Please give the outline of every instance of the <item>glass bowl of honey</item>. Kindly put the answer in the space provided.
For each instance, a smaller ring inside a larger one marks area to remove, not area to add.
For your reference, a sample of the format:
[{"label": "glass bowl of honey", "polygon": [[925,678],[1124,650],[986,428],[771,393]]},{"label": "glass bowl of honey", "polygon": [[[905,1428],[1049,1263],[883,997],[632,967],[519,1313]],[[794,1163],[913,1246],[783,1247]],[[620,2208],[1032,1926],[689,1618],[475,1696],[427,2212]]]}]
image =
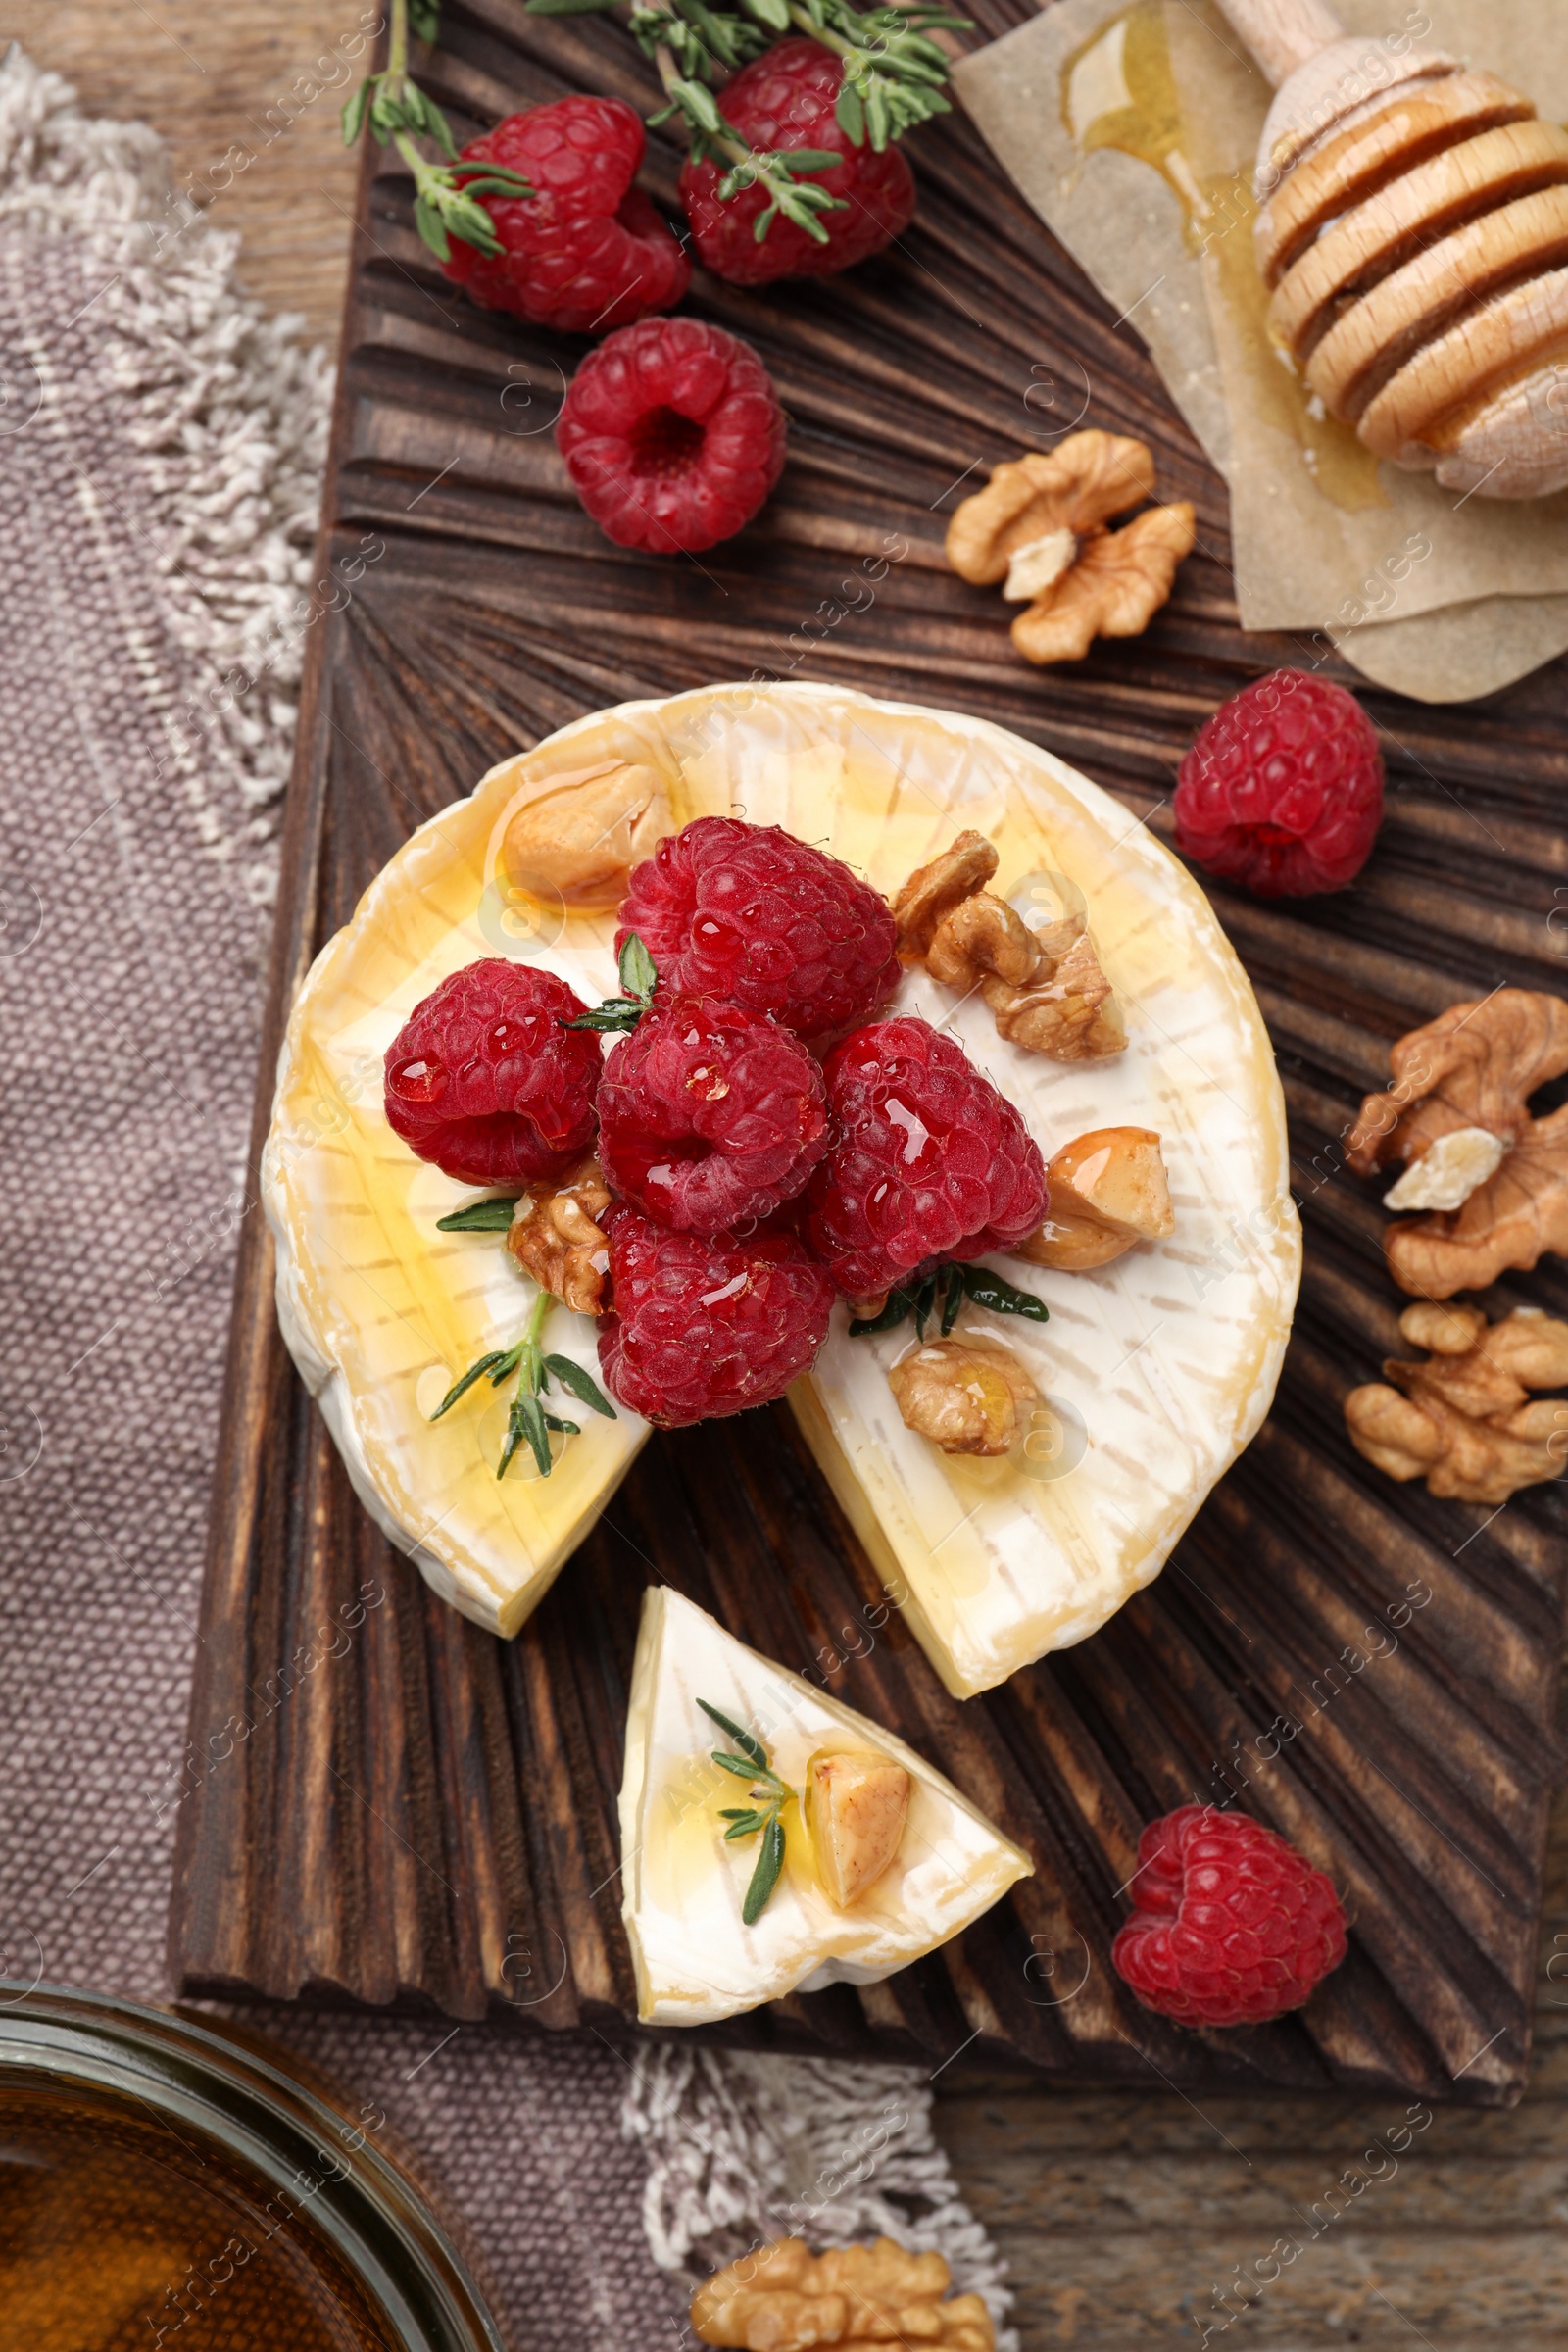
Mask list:
[{"label": "glass bowl of honey", "polygon": [[373,2104],[345,2105],[288,2057],[207,2018],[135,2006],[78,1991],[0,1985],[0,2352],[505,2352],[469,2261],[393,2145],[385,2118]]}]

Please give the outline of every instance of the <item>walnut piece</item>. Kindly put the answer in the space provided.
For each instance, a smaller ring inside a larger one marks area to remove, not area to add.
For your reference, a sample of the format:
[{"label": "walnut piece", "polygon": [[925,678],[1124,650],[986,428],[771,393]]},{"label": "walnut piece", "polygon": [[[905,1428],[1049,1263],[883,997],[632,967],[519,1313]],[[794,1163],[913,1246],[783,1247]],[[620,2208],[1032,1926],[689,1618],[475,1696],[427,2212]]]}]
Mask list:
[{"label": "walnut piece", "polygon": [[[1503,988],[1483,1001],[1460,1003],[1391,1048],[1392,1083],[1366,1099],[1346,1146],[1348,1165],[1364,1176],[1399,1160],[1414,1174],[1431,1165],[1422,1189],[1435,1213],[1392,1225],[1384,1238],[1388,1264],[1399,1288],[1419,1297],[1444,1299],[1461,1289],[1484,1289],[1508,1268],[1531,1269],[1544,1250],[1568,1254],[1568,1107],[1533,1121],[1527,1101],[1536,1088],[1568,1069],[1568,1003],[1544,993]],[[1406,1191],[1409,1175],[1391,1190],[1393,1206],[1419,1205]],[[1492,1153],[1478,1139],[1478,1130],[1504,1150],[1488,1174]],[[1458,1194],[1458,1183],[1473,1172],[1474,1188]]]},{"label": "walnut piece", "polygon": [[1170,594],[1177,565],[1194,545],[1195,512],[1187,501],[1150,510],[1113,534],[1104,527],[1109,519],[1154,496],[1154,466],[1149,448],[1135,440],[1092,429],[1068,436],[1051,456],[1033,453],[995,467],[987,487],[960,503],[947,532],[947,558],[961,577],[979,586],[1004,582],[1004,598],[1030,603],[1011,627],[1012,642],[1036,664],[1084,657],[1095,637],[1139,635]]},{"label": "walnut piece", "polygon": [[517,1201],[505,1245],[519,1268],[574,1311],[598,1316],[609,1263],[609,1240],[596,1220],[608,1209],[612,1197],[595,1161],[589,1160],[568,1183],[559,1188],[537,1183]]},{"label": "walnut piece", "polygon": [[968,994],[978,989],[993,1013],[999,1035],[1023,1049],[1062,1062],[1099,1058],[1124,1051],[1127,1037],[1081,914],[1071,914],[1038,933],[1026,927],[1012,907],[981,886],[997,871],[997,852],[981,834],[966,830],[940,857],[912,873],[893,903],[900,952],[906,961],[924,960],[934,979]]},{"label": "walnut piece", "polygon": [[1039,1392],[1015,1355],[1002,1344],[962,1335],[928,1343],[906,1356],[888,1373],[889,1382],[906,1426],[937,1444],[945,1452],[989,1456],[1004,1455],[1019,1438]]},{"label": "walnut piece", "polygon": [[1012,624],[1010,634],[1017,651],[1036,665],[1084,658],[1096,637],[1129,637],[1141,634],[1171,594],[1178,564],[1191,552],[1195,537],[1195,512],[1188,502],[1147,510],[1116,533],[1100,533],[1082,544],[1076,563]]},{"label": "walnut piece", "polygon": [[820,1879],[831,1902],[841,1910],[849,1908],[892,1864],[903,1838],[911,1791],[910,1776],[905,1767],[872,1750],[821,1749],[807,1763],[805,1808]]},{"label": "walnut piece", "polygon": [[1125,1126],[1091,1131],[1065,1145],[1048,1163],[1048,1214],[1036,1232],[1015,1247],[1015,1253],[1033,1262],[1065,1270],[1089,1270],[1116,1260],[1139,1241],[1167,1239],[1176,1227],[1157,1132]]},{"label": "walnut piece", "polygon": [[696,2290],[691,2307],[692,2330],[703,2344],[740,2348],[740,2352],[808,2352],[810,2347],[829,2344],[844,2352],[870,2352],[873,2346],[936,2347],[936,2352],[994,2352],[995,2334],[988,2310],[979,2295],[949,2296],[950,2265],[937,2253],[909,2254],[884,2236],[873,2245],[830,2249],[814,2258],[803,2240],[790,2237],[742,2256]]},{"label": "walnut piece", "polygon": [[552,780],[512,817],[503,839],[501,862],[506,879],[517,890],[558,896],[576,911],[606,910],[619,905],[632,866],[651,854],[659,841],[674,827],[664,784],[653,768],[638,764],[608,762]]},{"label": "walnut piece", "polygon": [[1399,1318],[1403,1338],[1430,1352],[1425,1363],[1387,1358],[1383,1368],[1389,1387],[1369,1383],[1347,1396],[1344,1411],[1351,1442],[1364,1457],[1400,1482],[1424,1476],[1433,1495],[1501,1505],[1521,1487],[1557,1479],[1568,1459],[1568,1400],[1529,1399],[1527,1391],[1568,1385],[1568,1324],[1532,1309],[1518,1309],[1490,1327],[1481,1309],[1447,1306],[1432,1300],[1411,1305]]}]

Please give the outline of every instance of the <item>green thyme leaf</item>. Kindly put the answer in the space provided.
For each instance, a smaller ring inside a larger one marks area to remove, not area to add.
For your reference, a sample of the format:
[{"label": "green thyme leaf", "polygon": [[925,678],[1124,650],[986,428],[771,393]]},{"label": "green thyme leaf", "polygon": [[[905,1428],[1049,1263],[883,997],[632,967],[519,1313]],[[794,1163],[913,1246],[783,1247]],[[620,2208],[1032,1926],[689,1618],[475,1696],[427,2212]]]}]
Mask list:
[{"label": "green thyme leaf", "polygon": [[720,1751],[710,1751],[710,1760],[736,1777],[755,1783],[759,1777],[759,1767],[750,1759]]},{"label": "green thyme leaf", "polygon": [[855,1337],[870,1335],[893,1329],[906,1317],[914,1302],[913,1294],[906,1290],[894,1289],[889,1292],[884,1305],[874,1317],[852,1319],[849,1325],[849,1335]]},{"label": "green thyme leaf", "polygon": [[490,1375],[492,1385],[498,1387],[518,1368],[526,1342],[519,1342],[513,1348],[497,1356],[495,1360],[495,1368]]},{"label": "green thyme leaf", "polygon": [[555,1415],[546,1409],[543,1416],[546,1427],[561,1434],[569,1435],[581,1434],[579,1425]]},{"label": "green thyme leaf", "polygon": [[782,1825],[776,1813],[766,1823],[757,1863],[742,1905],[743,1925],[754,1925],[777,1885],[783,1867],[785,1844]]},{"label": "green thyme leaf", "polygon": [[936,1294],[936,1275],[927,1276],[921,1285],[915,1299],[914,1315],[917,1338],[923,1344],[926,1322],[934,1309]]},{"label": "green thyme leaf", "polygon": [[754,1828],[760,1826],[763,1817],[761,1813],[752,1808],[731,1807],[719,1809],[719,1818],[733,1822],[745,1821],[751,1824]]},{"label": "green thyme leaf", "polygon": [[522,1195],[493,1196],[468,1203],[465,1207],[437,1220],[436,1230],[445,1233],[495,1233],[509,1231],[516,1203]]},{"label": "green thyme leaf", "polygon": [[618,962],[618,977],[625,997],[651,1000],[657,984],[657,970],[652,956],[639,936],[633,931],[628,936],[620,952]]},{"label": "green thyme leaf", "polygon": [[616,1410],[584,1369],[569,1358],[555,1354],[544,1357],[545,1367],[579,1402],[595,1412],[609,1418],[617,1418]]},{"label": "green thyme leaf", "polygon": [[841,87],[835,110],[836,122],[854,145],[860,146],[864,140],[864,108],[858,92],[853,83],[846,79]]},{"label": "green thyme leaf", "polygon": [[770,1769],[766,1749],[754,1735],[735,1723],[706,1701],[699,1698],[697,1703],[703,1712],[734,1740],[736,1747],[758,1767],[764,1771]]},{"label": "green thyme leaf", "polygon": [[527,13],[545,17],[568,16],[604,13],[617,4],[617,0],[527,0]]},{"label": "green thyme leaf", "polygon": [[506,1362],[508,1351],[494,1351],[483,1356],[470,1366],[451,1388],[429,1418],[432,1422],[445,1414],[476,1381],[494,1366]]},{"label": "green thyme leaf", "polygon": [[372,80],[368,77],[361,83],[341,110],[341,122],[343,142],[346,147],[352,146],[359,138],[363,129],[373,87]]},{"label": "green thyme leaf", "polygon": [[537,1396],[520,1387],[512,1404],[506,1440],[497,1472],[498,1480],[504,1478],[512,1460],[524,1439],[529,1443],[541,1477],[551,1476],[553,1462],[544,1413]]},{"label": "green thyme leaf", "polygon": [[968,1297],[978,1305],[1043,1323],[1049,1319],[1049,1311],[1043,1300],[1033,1294],[1021,1290],[988,1268],[978,1265],[965,1265],[961,1270],[963,1285]]},{"label": "green thyme leaf", "polygon": [[951,1265],[945,1269],[947,1288],[941,1322],[941,1336],[946,1339],[951,1333],[965,1297],[965,1286],[959,1268]]},{"label": "green thyme leaf", "polygon": [[433,44],[439,35],[439,0],[410,0],[409,13],[412,31],[417,41]]}]

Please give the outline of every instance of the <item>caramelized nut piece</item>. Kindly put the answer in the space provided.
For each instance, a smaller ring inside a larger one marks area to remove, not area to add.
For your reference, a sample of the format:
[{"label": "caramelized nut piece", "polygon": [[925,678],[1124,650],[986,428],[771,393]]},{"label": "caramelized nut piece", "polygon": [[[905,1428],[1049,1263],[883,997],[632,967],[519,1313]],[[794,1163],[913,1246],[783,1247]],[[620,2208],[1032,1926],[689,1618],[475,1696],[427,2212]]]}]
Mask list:
[{"label": "caramelized nut piece", "polygon": [[956,1336],[923,1345],[894,1367],[887,1376],[906,1426],[936,1443],[945,1452],[990,1456],[1005,1454],[1021,1435],[1028,1407],[1038,1400],[1039,1391],[1014,1354],[1003,1345],[969,1336]]},{"label": "caramelized nut piece", "polygon": [[871,2347],[931,2346],[935,2352],[994,2352],[995,2334],[986,2305],[979,2295],[947,2296],[952,2279],[949,2264],[936,2253],[909,2254],[886,2237],[869,2246],[834,2248],[813,2259],[804,2241],[793,2237],[743,2255],[696,2290],[691,2307],[691,2329],[702,2343],[749,2352],[808,2352],[811,2346],[837,2346],[841,2352],[871,2352]]},{"label": "caramelized nut piece", "polygon": [[1011,989],[999,977],[985,981],[982,992],[994,1014],[999,1035],[1023,1049],[1062,1062],[1103,1058],[1126,1050],[1127,1037],[1111,996],[1111,990],[1087,931],[1081,930],[1055,961],[1043,954],[1034,978],[1021,988]]},{"label": "caramelized nut piece", "polygon": [[613,907],[623,896],[631,867],[649,855],[674,823],[662,781],[650,766],[615,762],[553,780],[514,814],[504,837],[501,862],[508,880],[523,889],[557,893],[572,908],[587,911]]},{"label": "caramelized nut piece", "polygon": [[608,1209],[612,1198],[595,1161],[589,1160],[568,1185],[557,1188],[537,1184],[518,1200],[506,1239],[507,1250],[521,1269],[574,1311],[598,1315],[609,1262],[609,1240],[596,1220]]},{"label": "caramelized nut piece", "polygon": [[1113,1261],[1139,1241],[1167,1239],[1176,1225],[1157,1132],[1132,1127],[1117,1127],[1088,1132],[1062,1148],[1047,1165],[1049,1211],[1041,1226],[1017,1248],[1016,1253],[1034,1262],[1068,1270],[1085,1270]]},{"label": "caramelized nut piece", "polygon": [[1480,1310],[1420,1301],[1400,1315],[1401,1336],[1430,1351],[1426,1362],[1388,1358],[1383,1367],[1388,1386],[1369,1384],[1349,1392],[1344,1406],[1350,1441],[1365,1458],[1400,1482],[1424,1476],[1433,1495],[1500,1505],[1522,1486],[1556,1480],[1568,1459],[1568,1400],[1529,1399],[1528,1390],[1568,1385],[1568,1323],[1521,1308],[1489,1328]]},{"label": "caramelized nut piece", "polygon": [[806,1781],[806,1812],[821,1882],[831,1901],[841,1910],[849,1908],[888,1868],[897,1855],[906,1819],[912,1784],[906,1769],[876,1752],[820,1750],[808,1760]]}]

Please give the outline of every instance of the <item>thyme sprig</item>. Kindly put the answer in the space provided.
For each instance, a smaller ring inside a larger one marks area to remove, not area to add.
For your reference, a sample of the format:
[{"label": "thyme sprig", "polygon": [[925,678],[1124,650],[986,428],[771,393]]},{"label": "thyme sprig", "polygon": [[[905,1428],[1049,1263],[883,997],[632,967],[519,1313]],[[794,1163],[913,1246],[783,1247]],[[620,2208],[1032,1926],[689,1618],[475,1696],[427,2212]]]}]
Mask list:
[{"label": "thyme sprig", "polygon": [[850,1320],[849,1335],[856,1338],[892,1330],[913,1313],[918,1340],[924,1341],[926,1324],[942,1298],[940,1336],[949,1336],[966,1298],[981,1307],[1044,1323],[1050,1316],[1044,1301],[980,1264],[942,1263],[915,1288],[892,1288],[877,1315]]},{"label": "thyme sprig", "polygon": [[792,1791],[770,1765],[766,1749],[757,1738],[701,1697],[696,1704],[734,1743],[736,1751],[710,1750],[711,1762],[749,1785],[750,1805],[722,1808],[719,1817],[730,1825],[724,1834],[726,1843],[761,1835],[756,1867],[742,1902],[742,1921],[747,1927],[754,1925],[779,1882],[786,1846],[780,1812]]},{"label": "thyme sprig", "polygon": [[[391,0],[387,68],[363,81],[342,109],[343,143],[352,147],[367,125],[381,145],[390,141],[415,177],[414,220],[420,237],[441,262],[449,260],[453,238],[492,256],[503,248],[481,197],[528,198],[535,193],[530,181],[505,166],[461,164],[457,144],[441,109],[414,80],[409,71],[410,35],[433,43],[438,31],[439,0]],[[415,143],[418,138],[432,141],[447,161],[433,164]]]},{"label": "thyme sprig", "polygon": [[[554,1467],[550,1445],[550,1434],[580,1435],[580,1425],[552,1412],[542,1401],[553,1379],[581,1404],[606,1417],[616,1418],[615,1410],[584,1369],[567,1356],[543,1353],[541,1343],[544,1325],[555,1299],[550,1291],[539,1291],[524,1337],[510,1348],[489,1351],[470,1365],[453,1385],[429,1418],[437,1421],[484,1376],[497,1389],[515,1372],[518,1379],[496,1475],[502,1480],[523,1442],[529,1444],[540,1477],[549,1477]],[[488,1230],[471,1225],[463,1230]]]},{"label": "thyme sprig", "polygon": [[658,975],[651,956],[638,934],[630,932],[620,952],[617,969],[622,995],[605,1000],[598,1007],[559,1024],[566,1029],[621,1033],[630,1032],[653,1004]]}]

